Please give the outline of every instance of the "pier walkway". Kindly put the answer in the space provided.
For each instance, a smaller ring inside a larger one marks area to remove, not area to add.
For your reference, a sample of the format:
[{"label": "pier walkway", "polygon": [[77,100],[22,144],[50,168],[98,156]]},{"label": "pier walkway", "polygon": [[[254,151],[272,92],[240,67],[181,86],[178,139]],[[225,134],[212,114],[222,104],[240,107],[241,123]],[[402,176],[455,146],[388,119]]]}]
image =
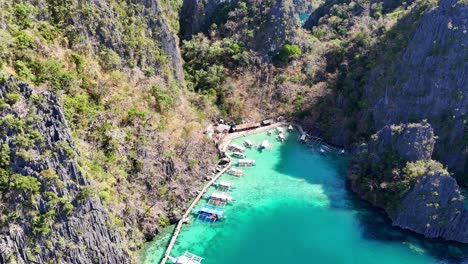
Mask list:
[{"label": "pier walkway", "polygon": [[[232,165],[232,160],[230,156],[226,154],[226,150],[228,145],[233,139],[244,136],[261,132],[270,130],[280,126],[287,126],[291,123],[285,122],[274,123],[274,124],[246,131],[231,133],[222,138],[218,145],[218,149],[222,157],[226,157],[229,159],[229,163],[208,182],[192,202],[182,217],[179,221],[173,233],[170,241],[163,258],[160,264],[166,264],[172,250],[174,246],[178,236],[182,228],[183,224],[187,222],[192,211],[195,206],[207,191],[209,187],[213,185]],[[291,124],[296,127],[297,127],[300,132],[304,134],[302,127],[297,124]]]}]

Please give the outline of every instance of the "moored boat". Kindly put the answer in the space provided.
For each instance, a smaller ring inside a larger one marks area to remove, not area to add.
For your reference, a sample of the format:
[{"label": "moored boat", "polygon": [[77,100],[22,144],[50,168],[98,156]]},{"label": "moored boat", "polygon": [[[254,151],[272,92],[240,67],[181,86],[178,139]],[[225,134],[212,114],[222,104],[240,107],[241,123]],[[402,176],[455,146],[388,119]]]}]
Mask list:
[{"label": "moored boat", "polygon": [[239,177],[244,175],[244,171],[240,170],[241,169],[231,168],[227,173],[231,175]]},{"label": "moored boat", "polygon": [[248,148],[250,148],[254,145],[252,141],[247,139],[247,140],[244,141],[244,146]]},{"label": "moored boat", "polygon": [[268,140],[263,140],[258,146],[258,147],[260,150],[267,149],[271,149],[272,147],[272,146],[269,142]]},{"label": "moored boat", "polygon": [[238,166],[241,167],[250,167],[255,165],[255,160],[247,159],[240,159],[242,160],[238,160]]},{"label": "moored boat", "polygon": [[238,152],[234,152],[233,151],[232,156],[239,158],[246,158],[246,157],[245,153]]},{"label": "moored boat", "polygon": [[245,152],[245,148],[239,145],[235,144],[232,144],[228,146],[228,150],[239,152],[243,152],[241,153]]}]

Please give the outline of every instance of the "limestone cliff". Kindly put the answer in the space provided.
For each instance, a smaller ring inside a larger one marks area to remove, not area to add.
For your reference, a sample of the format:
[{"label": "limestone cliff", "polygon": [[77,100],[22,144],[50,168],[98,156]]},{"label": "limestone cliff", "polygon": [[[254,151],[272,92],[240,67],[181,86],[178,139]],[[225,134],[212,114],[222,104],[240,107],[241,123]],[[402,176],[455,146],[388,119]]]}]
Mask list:
[{"label": "limestone cliff", "polygon": [[[181,12],[181,39],[191,39],[191,36],[200,32],[206,33],[210,30],[218,30],[221,37],[228,37],[242,43],[245,43],[247,47],[264,55],[271,55],[286,43],[294,42],[295,32],[299,25],[294,1],[290,0],[260,1],[250,0],[240,3],[229,1],[206,0],[185,0]],[[306,8],[311,6],[301,2],[297,7]],[[215,24],[215,28],[210,27]]]},{"label": "limestone cliff", "polygon": [[[359,6],[355,1],[330,0],[312,13],[307,24],[317,34],[325,34],[324,39],[337,37],[327,32],[335,30],[340,38],[340,50],[326,54],[328,73],[332,77],[328,81],[333,89],[320,108],[319,128],[331,142],[352,148],[355,143],[368,140],[369,136],[386,125],[411,122],[419,122],[426,118],[439,138],[434,150],[434,157],[448,167],[461,182],[466,182],[465,177],[468,170],[468,129],[467,125],[468,97],[468,32],[468,8],[466,1],[442,0],[438,3],[429,1],[373,1]],[[348,32],[360,31],[354,39]],[[348,19],[342,14],[353,15],[353,19]]]},{"label": "limestone cliff", "polygon": [[437,8],[431,10],[422,17],[408,45],[400,57],[391,65],[381,65],[373,71],[366,89],[366,97],[369,103],[368,111],[375,121],[375,127],[379,128],[386,124],[405,122],[414,122],[425,118],[432,125],[439,138],[434,150],[434,157],[439,160],[464,181],[468,170],[468,124],[467,119],[468,107],[468,6],[461,1],[448,0],[442,0]]},{"label": "limestone cliff", "polygon": [[[116,52],[123,60],[123,65],[130,66],[138,66],[143,69],[153,69],[160,73],[168,71],[181,86],[183,82],[183,71],[177,36],[169,26],[167,19],[160,2],[155,0],[139,0],[134,3],[123,1],[117,5],[107,1],[89,0],[85,1],[71,1],[67,3],[53,4],[48,8],[54,10],[61,8],[66,8],[67,12],[63,14],[62,21],[56,21],[66,30],[69,40],[69,45],[75,49],[86,50],[97,53],[107,52],[106,48]],[[56,11],[51,11],[52,21],[60,18]],[[125,15],[132,18],[128,20]]]},{"label": "limestone cliff", "polygon": [[36,93],[28,85],[11,80],[2,80],[0,87],[1,115],[0,128],[1,163],[0,170],[0,263],[129,263],[129,257],[124,249],[120,233],[116,231],[109,215],[81,172],[77,157],[78,153],[74,146],[66,120],[56,97],[49,93]]},{"label": "limestone cliff", "polygon": [[433,130],[427,122],[420,124],[405,124],[386,126],[372,137],[369,143],[360,147],[352,163],[349,177],[352,189],[365,199],[375,205],[384,209],[392,220],[394,225],[420,233],[427,237],[468,242],[468,212],[464,207],[463,199],[457,183],[440,163],[431,159],[435,141]]}]

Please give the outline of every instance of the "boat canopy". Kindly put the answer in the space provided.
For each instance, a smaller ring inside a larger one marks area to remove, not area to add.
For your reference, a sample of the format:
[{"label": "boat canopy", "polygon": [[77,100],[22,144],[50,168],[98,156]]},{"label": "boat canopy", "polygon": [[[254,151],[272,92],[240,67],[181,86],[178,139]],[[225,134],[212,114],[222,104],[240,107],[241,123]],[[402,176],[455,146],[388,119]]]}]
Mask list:
[{"label": "boat canopy", "polygon": [[250,166],[255,164],[255,160],[245,159],[240,159],[238,162],[239,165],[242,166],[247,166],[251,165]]},{"label": "boat canopy", "polygon": [[224,201],[233,201],[233,200],[232,196],[228,195],[227,194],[223,192],[216,191],[211,194],[210,198],[217,199]]},{"label": "boat canopy", "polygon": [[229,189],[233,187],[232,184],[233,183],[223,181],[219,183],[219,186],[226,187],[224,188],[229,188]]},{"label": "boat canopy", "polygon": [[276,127],[276,131],[279,133],[283,133],[284,129],[281,127]]},{"label": "boat canopy", "polygon": [[260,145],[259,147],[263,149],[271,149],[271,145],[268,140],[263,140]]},{"label": "boat canopy", "polygon": [[238,161],[241,163],[250,163],[254,164],[255,162],[255,160],[247,159],[242,159]]},{"label": "boat canopy", "polygon": [[236,176],[242,176],[244,173],[245,172],[239,169],[233,168],[231,168],[228,172],[228,174]]},{"label": "boat canopy", "polygon": [[289,131],[292,131],[293,130],[293,126],[291,125],[289,125],[288,128]]},{"label": "boat canopy", "polygon": [[239,145],[235,144],[231,144],[229,147],[229,150],[241,152],[244,152],[245,150],[245,148]]},{"label": "boat canopy", "polygon": [[184,254],[184,255],[178,257],[177,259],[172,257],[170,257],[168,258],[176,264],[199,264],[204,259],[191,253],[186,251]]},{"label": "boat canopy", "polygon": [[306,139],[306,134],[302,134],[300,138],[301,141],[305,141]]},{"label": "boat canopy", "polygon": [[198,210],[199,215],[200,214],[206,214],[215,215],[219,218],[225,217],[224,216],[224,212],[221,210],[214,207],[204,207]]},{"label": "boat canopy", "polygon": [[283,140],[285,140],[285,138],[284,134],[280,133],[278,136],[278,139]]},{"label": "boat canopy", "polygon": [[252,141],[247,139],[247,140],[244,141],[244,146],[245,144],[248,148],[249,147],[253,146],[253,142]]},{"label": "boat canopy", "polygon": [[244,153],[235,151],[235,152],[232,153],[233,156],[238,157],[245,158],[246,156]]}]

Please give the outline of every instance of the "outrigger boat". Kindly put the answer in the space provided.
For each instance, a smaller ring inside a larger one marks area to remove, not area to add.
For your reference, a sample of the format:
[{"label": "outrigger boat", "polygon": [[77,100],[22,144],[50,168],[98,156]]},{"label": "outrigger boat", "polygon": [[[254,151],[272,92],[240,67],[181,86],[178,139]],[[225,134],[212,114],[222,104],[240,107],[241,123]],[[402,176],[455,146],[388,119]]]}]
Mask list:
[{"label": "outrigger boat", "polygon": [[183,255],[176,258],[174,257],[169,256],[168,259],[170,260],[175,264],[199,264],[202,262],[203,258],[202,258],[187,251],[183,254]]},{"label": "outrigger boat", "polygon": [[284,132],[284,129],[281,127],[276,127],[276,130],[277,134],[280,134]]},{"label": "outrigger boat", "polygon": [[197,219],[212,223],[216,222],[217,220],[225,218],[223,210],[214,206],[209,205],[198,209],[193,209],[193,213],[197,214]]},{"label": "outrigger boat", "polygon": [[231,182],[220,181],[222,182],[218,183],[217,188],[220,191],[229,191],[235,188],[234,187]]},{"label": "outrigger boat", "polygon": [[228,172],[228,174],[239,177],[244,175],[244,171],[240,170],[241,169],[231,168]]},{"label": "outrigger boat", "polygon": [[306,134],[302,134],[299,140],[301,143],[306,143]]},{"label": "outrigger boat", "polygon": [[244,153],[238,152],[234,152],[233,151],[232,156],[239,158],[246,158],[246,155]]},{"label": "outrigger boat", "polygon": [[284,141],[286,139],[284,134],[283,133],[279,133],[281,134],[278,134],[277,139],[278,140],[280,141]]},{"label": "outrigger boat", "polygon": [[238,160],[238,166],[241,167],[250,167],[255,165],[255,160],[245,159],[240,159],[242,160]]},{"label": "outrigger boat", "polygon": [[245,152],[245,148],[239,145],[235,144],[232,144],[228,146],[228,149],[232,151],[244,153],[242,152]]},{"label": "outrigger boat", "polygon": [[248,148],[250,148],[254,145],[252,141],[247,139],[247,140],[244,141],[244,146]]},{"label": "outrigger boat", "polygon": [[258,147],[260,150],[267,149],[271,149],[272,147],[268,140],[264,140],[261,142],[262,143],[258,145]]},{"label": "outrigger boat", "polygon": [[223,202],[233,202],[236,200],[231,196],[229,195],[224,192],[218,191],[214,191],[209,197],[210,200],[219,200]]}]

